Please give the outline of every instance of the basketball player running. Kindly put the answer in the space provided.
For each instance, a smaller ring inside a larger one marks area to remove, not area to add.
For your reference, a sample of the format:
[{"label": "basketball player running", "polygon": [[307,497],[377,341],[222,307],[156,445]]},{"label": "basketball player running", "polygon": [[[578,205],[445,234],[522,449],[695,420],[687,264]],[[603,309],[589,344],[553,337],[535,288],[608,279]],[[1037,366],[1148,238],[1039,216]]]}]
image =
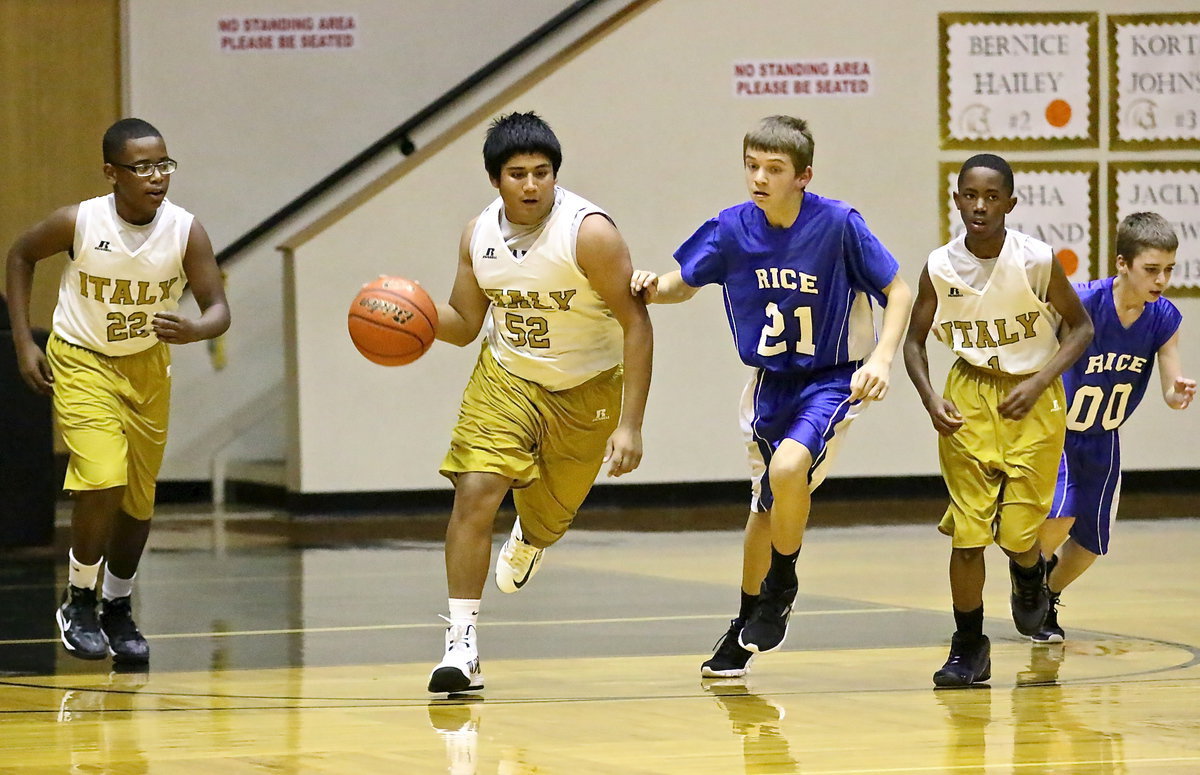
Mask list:
[{"label": "basketball player running", "polygon": [[1050,516],[1040,529],[1041,550],[1050,557],[1047,579],[1051,602],[1045,625],[1031,637],[1035,642],[1060,643],[1066,637],[1056,618],[1060,593],[1109,549],[1111,520],[1116,516],[1121,482],[1119,428],[1140,404],[1149,383],[1157,354],[1163,399],[1171,409],[1186,409],[1196,394],[1196,381],[1182,377],[1178,345],[1182,317],[1176,306],[1162,296],[1174,270],[1179,238],[1161,215],[1147,212],[1128,215],[1117,227],[1116,276],[1075,285],[1093,323],[1096,335],[1082,357],[1063,374],[1068,404],[1066,441]]},{"label": "basketball player running", "polygon": [[[764,118],[743,139],[743,165],[750,201],[725,210],[701,226],[674,254],[681,268],[660,277],[644,269],[634,273],[630,290],[655,303],[677,303],[692,298],[704,284],[722,285],[729,323],[742,361],[755,369],[742,395],[742,423],[752,470],[752,501],[744,538],[740,609],[710,659],[701,666],[702,677],[744,676],[754,654],[772,651],[782,646],[798,585],[795,567],[810,509],[810,494],[824,478],[837,446],[864,401],[883,399],[888,390],[891,364],[903,333],[912,297],[893,257],[867,228],[860,214],[847,204],[805,191],[812,178],[813,139],[805,121],[787,115]],[[871,299],[885,305],[881,335],[876,343]]]},{"label": "basketball player running", "polygon": [[449,449],[440,471],[454,482],[455,496],[447,531],[445,553],[450,613],[443,658],[430,675],[428,690],[437,693],[482,689],[475,627],[489,561],[494,520],[504,495],[511,489],[519,516],[497,559],[495,579],[502,592],[518,592],[539,569],[544,550],[566,533],[604,461],[611,477],[629,473],[639,465],[642,453],[641,428],[650,379],[653,331],[644,304],[627,292],[632,270],[627,247],[610,218],[598,207],[555,184],[562,157],[559,141],[548,125],[535,113],[514,113],[497,118],[487,132],[483,150],[486,172],[499,195],[461,234],[457,274],[448,304],[438,304],[438,339],[461,346],[471,343],[483,327],[486,334],[475,370],[467,384]]},{"label": "basketball player running", "polygon": [[[961,167],[953,199],[966,228],[963,234],[931,253],[924,267],[904,347],[907,371],[939,435],[939,460],[951,501],[938,529],[952,537],[949,576],[956,628],[946,664],[932,676],[936,686],[964,686],[990,678],[990,643],[983,631],[984,548],[995,541],[1010,558],[1011,612],[1018,631],[1029,636],[1040,630],[1049,606],[1037,533],[1049,510],[1055,476],[1065,433],[1065,396],[1060,375],[1083,352],[1092,336],[1092,323],[1048,245],[1005,226],[1005,217],[1015,206],[1013,171],[1005,160],[989,153],[970,157]],[[958,356],[948,375],[944,396],[937,393],[930,382],[925,341],[931,331]],[[1068,330],[1060,342],[1056,334],[1060,318]]]},{"label": "basketball player running", "polygon": [[[168,345],[214,338],[227,330],[231,317],[207,232],[192,215],[165,198],[176,162],[168,156],[163,136],[146,121],[129,117],[113,124],[103,136],[103,171],[114,193],[59,209],[21,235],[8,253],[7,272],[11,323],[22,376],[32,389],[53,396],[54,409],[70,456],[63,489],[74,493],[68,585],[56,617],[65,649],[77,658],[100,659],[111,654],[117,663],[140,664],[149,660],[149,648],[132,617],[131,598],[134,578],[149,534],[158,473],[166,444],[170,390]],[[49,342],[44,354],[31,337],[28,315],[31,283],[36,262],[65,251],[72,259],[63,272]],[[202,314],[196,320],[176,312],[185,285],[190,285]],[[102,562],[104,569],[98,618],[96,588]]]}]

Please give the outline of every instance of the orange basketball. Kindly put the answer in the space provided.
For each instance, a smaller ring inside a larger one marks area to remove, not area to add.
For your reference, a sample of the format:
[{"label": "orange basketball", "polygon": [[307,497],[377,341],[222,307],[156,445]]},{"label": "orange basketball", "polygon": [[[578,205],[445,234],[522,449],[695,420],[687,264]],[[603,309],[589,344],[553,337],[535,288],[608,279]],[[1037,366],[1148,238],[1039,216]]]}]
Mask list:
[{"label": "orange basketball", "polygon": [[351,304],[348,314],[348,327],[350,336],[357,350],[370,361],[384,366],[398,366],[413,362],[427,351],[434,341],[438,319],[435,305],[426,291],[415,281],[393,276],[381,276],[377,280],[364,285]]}]

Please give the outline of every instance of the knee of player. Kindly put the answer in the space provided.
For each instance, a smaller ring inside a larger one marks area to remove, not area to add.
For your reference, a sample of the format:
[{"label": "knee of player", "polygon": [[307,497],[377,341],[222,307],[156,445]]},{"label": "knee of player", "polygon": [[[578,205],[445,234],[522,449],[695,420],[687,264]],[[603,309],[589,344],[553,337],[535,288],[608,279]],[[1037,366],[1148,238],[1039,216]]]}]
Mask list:
[{"label": "knee of player", "polygon": [[781,445],[772,457],[769,470],[772,481],[777,482],[783,479],[799,479],[807,483],[813,460],[810,451],[804,446],[798,443],[786,443]]},{"label": "knee of player", "polygon": [[975,562],[982,561],[986,548],[984,545],[977,547],[953,547],[951,551],[953,556],[960,561],[969,562]]}]

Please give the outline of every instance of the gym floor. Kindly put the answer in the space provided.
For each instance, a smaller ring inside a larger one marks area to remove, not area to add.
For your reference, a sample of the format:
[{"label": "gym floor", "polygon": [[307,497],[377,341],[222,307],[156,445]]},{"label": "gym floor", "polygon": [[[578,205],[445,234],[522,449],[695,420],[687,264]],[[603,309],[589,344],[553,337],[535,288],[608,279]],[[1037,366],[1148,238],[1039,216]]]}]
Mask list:
[{"label": "gym floor", "polygon": [[[990,550],[985,629],[993,641],[993,677],[988,686],[934,691],[930,676],[945,660],[952,624],[946,575],[949,542],[932,527],[941,512],[924,503],[818,502],[799,565],[800,593],[784,650],[758,658],[746,680],[701,680],[698,668],[736,610],[743,514],[739,506],[584,510],[576,529],[548,552],[538,577],[516,596],[486,589],[478,634],[486,688],[474,696],[427,695],[427,673],[441,656],[445,591],[441,542],[444,514],[306,517],[251,511],[215,515],[204,508],[172,507],[160,515],[138,578],[135,610],[153,651],[150,671],[129,673],[68,656],[59,644],[52,614],[66,576],[63,549],[14,551],[0,556],[0,773],[390,773],[984,773],[1200,772],[1200,570],[1200,498],[1168,502],[1130,499],[1129,511],[1162,518],[1125,520],[1114,533],[1113,549],[1062,597],[1066,644],[1038,647],[1017,635],[1008,616],[1006,562],[999,550]],[[821,514],[854,514],[892,524],[822,525]],[[512,523],[508,512],[497,521],[496,547]]]}]

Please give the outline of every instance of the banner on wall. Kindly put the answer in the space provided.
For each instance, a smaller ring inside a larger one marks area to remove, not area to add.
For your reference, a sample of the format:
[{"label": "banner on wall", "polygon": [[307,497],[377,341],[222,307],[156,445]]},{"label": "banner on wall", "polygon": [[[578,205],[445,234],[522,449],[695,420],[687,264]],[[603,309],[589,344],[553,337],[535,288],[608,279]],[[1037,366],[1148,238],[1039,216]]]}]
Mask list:
[{"label": "banner on wall", "polygon": [[1114,149],[1171,148],[1200,148],[1200,14],[1109,15],[1108,24],[1110,47],[1109,78],[1110,147]]},{"label": "banner on wall", "polygon": [[851,58],[811,59],[744,60],[733,63],[732,74],[733,96],[741,98],[762,97],[811,97],[872,96],[874,89],[874,69],[871,59]]},{"label": "banner on wall", "polygon": [[227,16],[216,19],[217,44],[220,51],[235,53],[270,51],[279,52],[347,50],[358,47],[358,24],[355,14],[322,14],[312,15]]},{"label": "banner on wall", "polygon": [[[1177,261],[1168,295],[1200,296],[1200,161],[1140,161],[1136,162],[1114,162],[1109,165],[1109,198],[1110,244],[1115,252],[1117,224],[1126,216],[1136,212],[1150,211],[1158,213],[1168,220],[1174,228],[1180,242],[1176,257]],[[1109,273],[1115,272],[1114,256],[1109,256]]]},{"label": "banner on wall", "polygon": [[999,148],[1051,149],[1098,146],[1097,13],[944,13],[939,15],[939,79],[941,147],[948,149],[971,148]]},{"label": "banner on wall", "polygon": [[[1006,226],[1030,235],[1050,245],[1070,282],[1080,282],[1098,278],[1101,264],[1099,260],[1098,164],[1091,162],[1012,162],[1017,206],[1006,218]],[[942,234],[945,243],[963,233],[964,226],[953,199],[961,163],[942,162],[939,177],[945,204]]]}]

